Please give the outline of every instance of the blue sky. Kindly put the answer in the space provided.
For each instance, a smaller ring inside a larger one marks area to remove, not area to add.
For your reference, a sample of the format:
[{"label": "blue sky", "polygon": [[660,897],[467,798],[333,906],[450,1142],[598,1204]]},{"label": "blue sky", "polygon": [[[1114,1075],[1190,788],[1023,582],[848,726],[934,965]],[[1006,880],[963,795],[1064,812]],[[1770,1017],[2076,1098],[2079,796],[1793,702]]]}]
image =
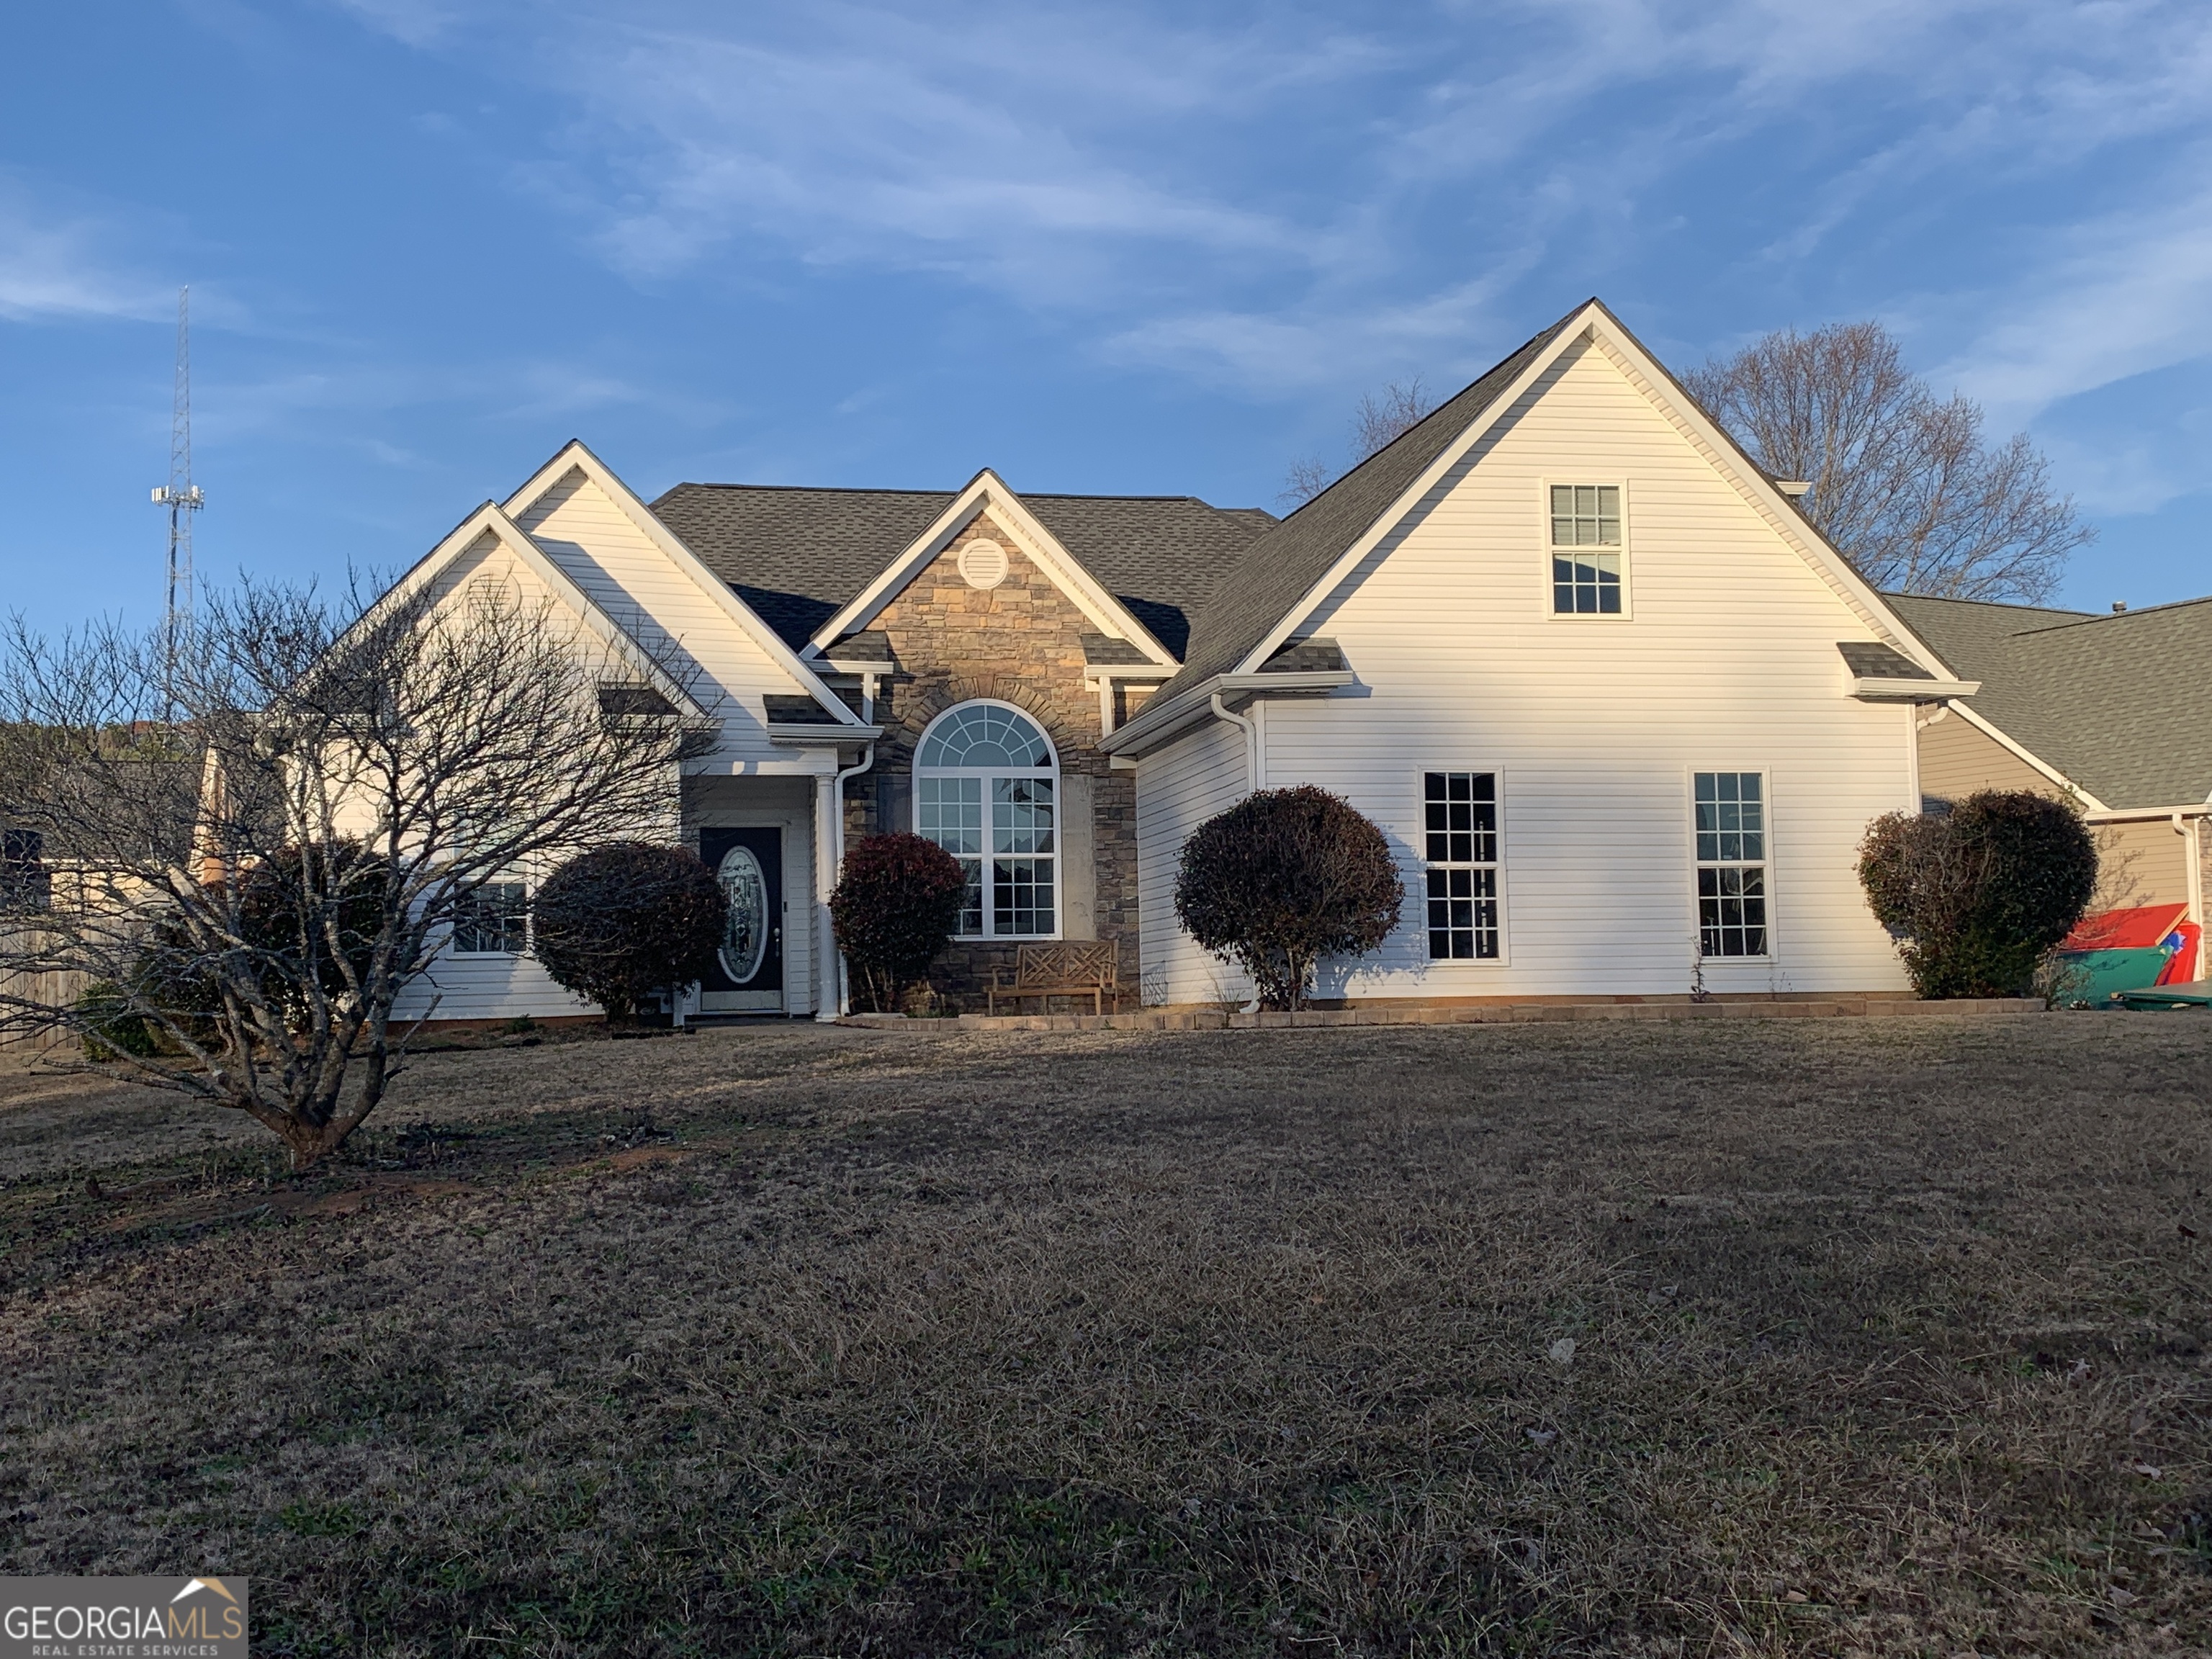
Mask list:
[{"label": "blue sky", "polygon": [[2087,608],[2212,593],[2212,9],[2203,5],[1589,0],[1547,4],[737,7],[669,3],[144,2],[20,9],[0,87],[0,604],[54,627],[99,611],[150,621],[159,609],[172,343],[176,286],[192,284],[202,580],[398,568],[576,435],[649,496],[680,479],[951,487],[989,464],[1018,489],[1198,494],[1222,504],[1272,504],[1293,458],[1341,458],[1357,397],[1408,374],[1447,392],[1592,292],[1678,368],[1780,326],[1879,316],[1935,381],[1983,400],[1996,433],[2033,433],[2103,540],[2077,558],[2064,597]]}]

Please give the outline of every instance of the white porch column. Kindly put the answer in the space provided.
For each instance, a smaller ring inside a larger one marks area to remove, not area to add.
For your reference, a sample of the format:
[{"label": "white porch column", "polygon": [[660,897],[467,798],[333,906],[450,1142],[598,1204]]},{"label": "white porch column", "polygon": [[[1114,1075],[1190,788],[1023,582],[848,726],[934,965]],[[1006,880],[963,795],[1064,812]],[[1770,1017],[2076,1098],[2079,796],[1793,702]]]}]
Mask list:
[{"label": "white porch column", "polygon": [[840,990],[839,959],[828,901],[836,879],[836,858],[837,817],[839,806],[835,752],[830,757],[831,771],[816,775],[813,818],[814,832],[814,879],[816,1020],[832,1023],[839,1016]]}]

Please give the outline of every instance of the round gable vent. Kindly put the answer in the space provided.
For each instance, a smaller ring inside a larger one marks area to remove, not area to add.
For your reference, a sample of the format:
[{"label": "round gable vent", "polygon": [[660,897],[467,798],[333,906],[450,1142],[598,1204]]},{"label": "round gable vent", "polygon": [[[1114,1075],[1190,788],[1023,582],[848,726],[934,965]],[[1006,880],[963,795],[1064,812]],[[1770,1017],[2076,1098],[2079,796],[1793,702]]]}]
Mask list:
[{"label": "round gable vent", "polygon": [[996,542],[979,538],[963,545],[957,556],[957,569],[963,579],[972,588],[990,589],[1000,584],[1008,574],[1009,562],[1006,550]]}]

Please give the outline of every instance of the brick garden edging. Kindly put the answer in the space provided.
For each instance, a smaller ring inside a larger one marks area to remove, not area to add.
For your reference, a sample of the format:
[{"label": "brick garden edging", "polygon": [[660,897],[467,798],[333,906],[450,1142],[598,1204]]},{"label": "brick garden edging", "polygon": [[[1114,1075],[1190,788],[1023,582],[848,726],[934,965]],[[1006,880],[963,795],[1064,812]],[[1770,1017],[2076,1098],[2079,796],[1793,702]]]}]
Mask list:
[{"label": "brick garden edging", "polygon": [[1151,1011],[1108,1015],[962,1015],[952,1020],[909,1020],[900,1015],[860,1014],[846,1016],[840,1024],[879,1028],[945,1026],[1002,1031],[1164,1030],[1704,1019],[1773,1019],[2018,1015],[2046,1011],[2039,997],[1923,1001],[1877,997],[1784,1001],[1753,1000],[1662,1004],[1549,1003],[1406,1006],[1244,1013],[1214,1010]]}]

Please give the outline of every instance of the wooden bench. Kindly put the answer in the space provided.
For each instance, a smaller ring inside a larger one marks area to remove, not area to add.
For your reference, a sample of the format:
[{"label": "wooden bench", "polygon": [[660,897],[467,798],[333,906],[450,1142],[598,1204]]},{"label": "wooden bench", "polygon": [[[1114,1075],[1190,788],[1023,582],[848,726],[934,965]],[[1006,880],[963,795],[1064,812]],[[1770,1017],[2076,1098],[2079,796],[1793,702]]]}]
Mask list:
[{"label": "wooden bench", "polygon": [[1002,982],[1003,968],[994,967],[987,995],[987,1012],[994,1014],[1000,997],[1016,1002],[1030,996],[1048,999],[1056,995],[1090,996],[1096,1013],[1111,1012],[1117,1000],[1118,950],[1112,941],[1052,943],[1019,945],[1012,981]]}]

